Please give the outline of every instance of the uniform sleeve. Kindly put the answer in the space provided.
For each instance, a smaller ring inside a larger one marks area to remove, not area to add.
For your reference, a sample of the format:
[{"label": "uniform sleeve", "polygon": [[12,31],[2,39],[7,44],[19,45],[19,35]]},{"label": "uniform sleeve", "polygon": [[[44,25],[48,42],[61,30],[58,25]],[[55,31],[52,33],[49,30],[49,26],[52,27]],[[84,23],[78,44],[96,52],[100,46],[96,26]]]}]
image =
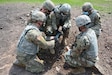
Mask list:
[{"label": "uniform sleeve", "polygon": [[27,36],[25,36],[27,40],[37,45],[41,48],[46,49],[50,49],[48,48],[54,47],[55,43],[55,41],[54,40],[50,41],[46,41],[44,37],[43,37],[41,32],[39,32],[36,30],[29,30],[26,35]]},{"label": "uniform sleeve", "polygon": [[100,15],[99,13],[96,13],[94,17],[94,26],[91,28],[96,29],[101,29],[101,26]]},{"label": "uniform sleeve", "polygon": [[81,49],[82,50],[86,49],[90,46],[90,42],[88,37],[87,36],[83,36],[79,38],[78,38],[76,42],[77,46],[76,44],[76,49]]},{"label": "uniform sleeve", "polygon": [[77,37],[75,43],[74,47],[73,45],[72,56],[79,56],[82,52],[83,51],[89,48],[90,44],[89,38],[87,36],[83,36],[81,37]]},{"label": "uniform sleeve", "polygon": [[65,22],[63,26],[63,27],[68,28],[72,27],[71,26],[71,17],[69,16]]},{"label": "uniform sleeve", "polygon": [[51,13],[51,14],[52,26],[53,30],[57,30],[57,26],[56,23],[57,25],[56,21],[56,17],[54,12]]},{"label": "uniform sleeve", "polygon": [[37,44],[37,38],[36,40],[37,36],[41,35],[37,30],[33,29],[32,29],[28,31],[25,36],[27,40],[36,44]]},{"label": "uniform sleeve", "polygon": [[[99,25],[101,27],[101,23],[100,18],[101,18],[99,13],[96,13],[95,20],[94,18],[95,22],[95,25]],[[101,29],[102,28],[100,28],[100,29]]]},{"label": "uniform sleeve", "polygon": [[93,27],[90,27],[95,31],[96,35],[100,35],[101,31],[101,24],[100,17],[99,13],[96,13],[94,17],[94,21],[93,25],[94,23]]}]

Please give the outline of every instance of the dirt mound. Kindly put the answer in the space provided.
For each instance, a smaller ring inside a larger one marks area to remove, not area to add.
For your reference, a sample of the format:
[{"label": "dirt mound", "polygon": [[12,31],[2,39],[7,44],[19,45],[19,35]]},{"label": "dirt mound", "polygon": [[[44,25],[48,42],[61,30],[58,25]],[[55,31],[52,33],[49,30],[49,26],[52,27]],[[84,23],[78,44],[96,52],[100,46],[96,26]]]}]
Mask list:
[{"label": "dirt mound", "polygon": [[[15,51],[18,39],[21,33],[25,27],[25,22],[27,19],[27,15],[29,11],[37,7],[37,4],[33,5],[28,4],[24,3],[20,3],[16,4],[10,3],[12,4],[1,4],[0,7],[0,37],[1,35],[0,42],[0,75],[37,75],[27,71],[22,68],[12,65],[13,61],[14,61],[16,56],[16,52]],[[112,14],[101,13],[102,29],[102,33],[98,40],[99,46],[99,61],[96,63],[101,66],[99,67],[101,72],[105,75],[111,75],[112,67],[112,32],[112,28],[111,24],[112,18]],[[44,58],[48,59],[47,60],[45,66],[46,64],[46,71],[44,73],[38,74],[39,75],[70,75],[71,69],[69,69],[65,70],[63,67],[64,63],[61,58],[60,55],[54,56],[56,55],[50,55],[50,57],[49,58],[49,54],[46,54]],[[75,25],[74,21],[72,21],[72,26],[70,30],[70,34],[69,38],[68,43],[73,43],[74,37],[75,39],[76,34],[78,34],[78,30],[76,26]],[[81,10],[78,8],[73,7],[72,10],[72,16],[73,14],[72,20],[74,16],[75,17],[76,17],[81,14]],[[87,73],[83,74],[80,75],[90,75],[94,73],[94,75],[99,75],[99,73],[91,69],[86,68]],[[59,54],[61,50],[61,47],[60,47],[56,50],[59,50]]]}]

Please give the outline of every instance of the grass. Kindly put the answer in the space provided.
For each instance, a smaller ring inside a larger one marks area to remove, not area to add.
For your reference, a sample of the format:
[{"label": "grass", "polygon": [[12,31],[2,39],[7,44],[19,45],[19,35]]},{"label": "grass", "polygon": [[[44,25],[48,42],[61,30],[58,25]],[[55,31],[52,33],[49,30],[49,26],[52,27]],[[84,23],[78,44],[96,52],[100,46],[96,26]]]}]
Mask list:
[{"label": "grass", "polygon": [[[80,7],[82,6],[84,2],[91,2],[93,4],[94,8],[100,11],[108,12],[112,12],[112,0],[51,0],[56,4],[68,3],[73,6]],[[46,0],[0,0],[0,3],[4,3],[17,2],[21,2],[34,3],[41,3],[45,1]]]}]

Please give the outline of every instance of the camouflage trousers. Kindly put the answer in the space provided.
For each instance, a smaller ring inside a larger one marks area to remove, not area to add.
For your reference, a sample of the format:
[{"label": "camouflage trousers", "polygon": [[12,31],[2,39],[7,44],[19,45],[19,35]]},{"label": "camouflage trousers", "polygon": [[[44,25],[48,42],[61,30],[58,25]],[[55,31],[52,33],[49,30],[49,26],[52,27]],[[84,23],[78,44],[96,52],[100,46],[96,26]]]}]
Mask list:
[{"label": "camouflage trousers", "polygon": [[74,57],[70,55],[70,52],[69,52],[64,55],[65,61],[66,62],[70,65],[74,67],[91,67],[95,65],[95,62],[91,61],[92,60],[87,60],[87,59],[81,56],[77,57]]},{"label": "camouflage trousers", "polygon": [[19,62],[20,63],[24,65],[25,65],[25,69],[28,71],[35,73],[38,73],[43,71],[44,70],[44,66],[43,63],[38,62],[37,56],[35,55],[31,55],[24,53],[18,52],[16,58]]}]

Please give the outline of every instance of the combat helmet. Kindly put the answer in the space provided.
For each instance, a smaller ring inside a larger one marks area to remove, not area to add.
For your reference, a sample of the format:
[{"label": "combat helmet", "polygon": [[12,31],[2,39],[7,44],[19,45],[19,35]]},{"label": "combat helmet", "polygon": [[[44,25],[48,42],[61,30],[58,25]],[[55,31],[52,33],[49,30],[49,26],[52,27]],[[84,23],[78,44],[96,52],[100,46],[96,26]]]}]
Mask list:
[{"label": "combat helmet", "polygon": [[90,18],[86,15],[80,15],[82,16],[78,16],[75,20],[77,26],[79,27],[89,24],[91,22]]},{"label": "combat helmet", "polygon": [[44,13],[40,11],[36,10],[34,12],[33,10],[31,14],[30,15],[31,19],[33,22],[38,21],[45,21],[46,19],[46,17]]},{"label": "combat helmet", "polygon": [[59,9],[61,13],[66,14],[70,14],[71,6],[67,3],[66,3],[62,4],[62,5]]},{"label": "combat helmet", "polygon": [[52,11],[55,7],[54,3],[50,0],[45,0],[45,1],[42,6],[44,8],[50,11]]},{"label": "combat helmet", "polygon": [[82,7],[83,12],[84,11],[88,11],[93,9],[93,5],[89,2],[85,2]]}]

